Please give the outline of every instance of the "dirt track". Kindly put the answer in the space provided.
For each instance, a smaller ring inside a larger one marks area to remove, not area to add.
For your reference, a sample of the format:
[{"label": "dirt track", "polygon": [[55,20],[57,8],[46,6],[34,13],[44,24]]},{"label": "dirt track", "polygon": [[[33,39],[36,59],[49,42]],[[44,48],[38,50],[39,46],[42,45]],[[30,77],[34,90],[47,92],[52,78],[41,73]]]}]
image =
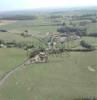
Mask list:
[{"label": "dirt track", "polygon": [[23,67],[28,60],[27,58],[24,62],[14,67],[14,68],[7,72],[1,77],[0,82],[0,86],[3,85],[4,82],[15,72],[19,69]]}]

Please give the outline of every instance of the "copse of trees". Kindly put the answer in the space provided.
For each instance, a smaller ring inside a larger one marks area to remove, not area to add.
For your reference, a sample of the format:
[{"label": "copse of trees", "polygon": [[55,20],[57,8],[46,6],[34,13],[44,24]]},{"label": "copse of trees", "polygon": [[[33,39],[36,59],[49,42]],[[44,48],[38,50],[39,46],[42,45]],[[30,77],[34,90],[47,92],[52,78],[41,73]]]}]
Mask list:
[{"label": "copse of trees", "polygon": [[29,43],[19,42],[14,41],[16,40],[10,41],[8,41],[0,40],[0,48],[21,48],[25,50],[29,49],[34,48],[34,46],[31,42],[31,44]]},{"label": "copse of trees", "polygon": [[64,33],[68,33],[66,34],[74,32],[76,35],[82,36],[86,36],[87,34],[87,29],[85,28],[81,28],[69,27],[65,27],[63,26],[59,28],[58,27],[57,32]]},{"label": "copse of trees", "polygon": [[87,29],[86,28],[82,28],[81,30],[79,27],[75,33],[76,35],[81,36],[87,36]]},{"label": "copse of trees", "polygon": [[60,15],[52,15],[51,14],[50,19],[54,19],[61,18],[63,17]]},{"label": "copse of trees", "polygon": [[93,33],[89,33],[88,36],[95,37],[97,37],[97,32]]},{"label": "copse of trees", "polygon": [[4,40],[0,40],[0,44],[4,44],[5,43]]},{"label": "copse of trees", "polygon": [[83,40],[81,42],[80,40],[80,45],[85,48],[91,50],[95,50],[95,47],[92,45]]},{"label": "copse of trees", "polygon": [[72,16],[72,20],[92,20],[95,15],[96,18],[96,13],[91,13],[89,14],[77,15]]},{"label": "copse of trees", "polygon": [[4,29],[0,29],[0,32],[8,32],[8,31]]},{"label": "copse of trees", "polygon": [[79,22],[80,27],[81,26],[84,26],[90,23],[88,22],[90,21],[83,21]]},{"label": "copse of trees", "polygon": [[33,15],[34,16],[30,16],[20,15],[17,15],[13,16],[5,16],[1,18],[0,19],[3,20],[36,20],[37,18],[37,16]]},{"label": "copse of trees", "polygon": [[91,21],[92,23],[96,23],[97,21],[97,19],[96,18],[92,18]]},{"label": "copse of trees", "polygon": [[32,45],[26,45],[24,48],[24,50],[26,50],[34,48],[34,47],[33,43]]},{"label": "copse of trees", "polygon": [[63,26],[59,28],[58,27],[57,32],[63,33],[68,32],[68,28],[64,28],[64,26]]}]

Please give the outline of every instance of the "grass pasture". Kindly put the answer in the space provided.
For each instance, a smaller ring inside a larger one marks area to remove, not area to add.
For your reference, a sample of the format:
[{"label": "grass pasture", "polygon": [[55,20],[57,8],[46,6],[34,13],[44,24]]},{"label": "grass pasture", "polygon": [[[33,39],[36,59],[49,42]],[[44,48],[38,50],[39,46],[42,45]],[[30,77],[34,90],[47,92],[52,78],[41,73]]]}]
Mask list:
[{"label": "grass pasture", "polygon": [[3,100],[33,100],[72,100],[76,98],[82,98],[80,97],[89,98],[87,97],[91,98],[96,97],[96,89],[97,89],[96,85],[97,83],[96,78],[97,74],[96,72],[92,72],[88,70],[88,66],[96,65],[94,66],[97,71],[97,61],[96,63],[97,56],[97,52],[95,51],[96,52],[86,53],[70,53],[70,57],[66,54],[65,53],[63,57],[57,56],[59,57],[51,56],[49,58],[49,62],[44,64],[35,64],[28,66],[28,65],[24,68],[16,72],[11,76],[10,76],[8,80],[6,80],[2,87],[1,89],[0,87],[0,99]]},{"label": "grass pasture", "polygon": [[3,75],[4,74],[10,70],[12,69],[10,68],[12,68],[19,64],[23,61],[25,56],[25,52],[23,50],[17,49],[12,48],[14,49],[10,48],[12,49],[1,48],[3,49],[0,49],[0,79]]}]

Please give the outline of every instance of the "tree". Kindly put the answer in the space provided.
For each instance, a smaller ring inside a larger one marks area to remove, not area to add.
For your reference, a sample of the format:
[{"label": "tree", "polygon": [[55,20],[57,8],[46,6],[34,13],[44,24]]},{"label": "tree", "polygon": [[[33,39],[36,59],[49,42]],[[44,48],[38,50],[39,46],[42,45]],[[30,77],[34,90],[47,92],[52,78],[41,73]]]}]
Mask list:
[{"label": "tree", "polygon": [[89,33],[88,36],[97,37],[97,33],[96,32],[94,33]]},{"label": "tree", "polygon": [[91,19],[92,23],[96,23],[97,21],[96,17],[95,19]]},{"label": "tree", "polygon": [[57,32],[63,33],[68,32],[68,28],[66,28],[63,26],[59,28],[58,27]]},{"label": "tree", "polygon": [[62,26],[66,26],[66,23],[64,22],[63,21]]}]

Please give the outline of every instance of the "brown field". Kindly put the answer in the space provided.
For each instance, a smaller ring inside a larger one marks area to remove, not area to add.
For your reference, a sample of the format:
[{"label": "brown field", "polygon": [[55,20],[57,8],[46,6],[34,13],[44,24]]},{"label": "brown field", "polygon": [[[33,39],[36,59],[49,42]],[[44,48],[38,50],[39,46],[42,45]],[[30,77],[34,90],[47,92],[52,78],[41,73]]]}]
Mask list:
[{"label": "brown field", "polygon": [[17,21],[15,20],[0,20],[0,26],[3,25],[14,23]]}]

